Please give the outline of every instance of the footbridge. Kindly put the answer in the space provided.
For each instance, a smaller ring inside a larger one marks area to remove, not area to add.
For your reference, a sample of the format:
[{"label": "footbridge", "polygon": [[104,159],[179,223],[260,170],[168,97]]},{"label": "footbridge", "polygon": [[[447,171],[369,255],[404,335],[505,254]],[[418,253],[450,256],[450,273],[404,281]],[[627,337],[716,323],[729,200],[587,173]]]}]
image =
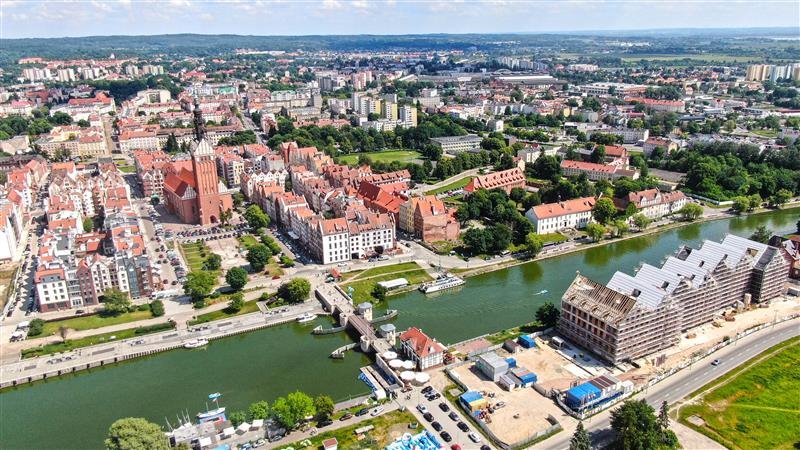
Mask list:
[{"label": "footbridge", "polygon": [[[360,337],[360,349],[365,352],[372,351],[381,353],[391,349],[395,341],[395,335],[393,331],[384,336],[379,336],[373,326],[372,307],[370,303],[364,303],[356,307],[347,295],[342,292],[337,286],[325,285],[316,289],[315,294],[325,309],[338,318],[340,326],[333,330],[350,328],[357,332]],[[390,311],[385,315],[376,320],[386,320],[396,315],[396,311]],[[323,334],[334,331],[331,330],[315,329],[314,333]]]}]

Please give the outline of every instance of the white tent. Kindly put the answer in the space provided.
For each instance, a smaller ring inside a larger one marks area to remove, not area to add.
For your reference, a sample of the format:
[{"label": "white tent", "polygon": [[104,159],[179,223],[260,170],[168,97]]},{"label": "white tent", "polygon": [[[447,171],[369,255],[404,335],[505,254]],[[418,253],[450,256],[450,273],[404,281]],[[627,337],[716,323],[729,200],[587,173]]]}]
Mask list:
[{"label": "white tent", "polygon": [[394,359],[389,361],[389,366],[394,369],[398,369],[402,367],[404,362],[398,359]]},{"label": "white tent", "polygon": [[410,371],[403,371],[400,375],[401,379],[404,381],[409,382],[415,379],[415,375],[414,372]]},{"label": "white tent", "polygon": [[263,425],[264,424],[264,420],[260,419],[254,419],[251,425],[251,429],[254,430],[260,429]]},{"label": "white tent", "polygon": [[383,359],[388,361],[396,359],[398,356],[396,352],[389,350],[382,354]]},{"label": "white tent", "polygon": [[407,370],[411,370],[415,368],[416,367],[416,363],[415,362],[410,360],[407,360],[403,362],[403,368]]},{"label": "white tent", "polygon": [[245,432],[249,431],[250,427],[250,424],[246,422],[243,422],[236,430],[236,432],[240,434],[244,434]]},{"label": "white tent", "polygon": [[430,381],[430,377],[427,373],[421,372],[419,372],[415,374],[415,382],[419,384],[424,384]]},{"label": "white tent", "polygon": [[199,444],[201,448],[206,448],[211,446],[212,444],[212,439],[209,437],[200,437],[198,441]]},{"label": "white tent", "polygon": [[228,427],[222,430],[222,432],[223,436],[228,437],[232,436],[235,432],[235,429],[232,427]]}]

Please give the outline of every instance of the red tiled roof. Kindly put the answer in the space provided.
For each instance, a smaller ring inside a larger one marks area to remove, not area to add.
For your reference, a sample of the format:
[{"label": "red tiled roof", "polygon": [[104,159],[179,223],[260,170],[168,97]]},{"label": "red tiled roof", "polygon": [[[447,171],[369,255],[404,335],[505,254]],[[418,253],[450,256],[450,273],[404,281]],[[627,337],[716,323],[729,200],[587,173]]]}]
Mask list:
[{"label": "red tiled roof", "polygon": [[443,352],[445,349],[444,345],[426,335],[426,334],[416,327],[413,327],[400,334],[401,341],[405,342],[410,341],[411,346],[413,349],[414,353],[420,357],[425,357],[431,354]]},{"label": "red tiled roof", "polygon": [[465,187],[465,191],[469,192],[473,192],[479,189],[488,189],[503,188],[512,184],[525,183],[526,178],[523,172],[517,167],[510,169],[485,175],[478,176],[472,179],[469,184]]}]

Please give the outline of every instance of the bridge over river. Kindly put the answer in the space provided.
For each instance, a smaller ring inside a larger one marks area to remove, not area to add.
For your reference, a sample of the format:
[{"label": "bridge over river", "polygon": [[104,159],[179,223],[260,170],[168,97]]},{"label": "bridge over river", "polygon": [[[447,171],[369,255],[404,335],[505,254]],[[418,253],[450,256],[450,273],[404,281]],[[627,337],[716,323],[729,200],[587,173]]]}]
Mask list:
[{"label": "bridge over river", "polygon": [[[356,331],[360,337],[360,349],[365,352],[373,351],[377,353],[382,353],[393,348],[395,338],[394,334],[379,337],[373,325],[374,322],[393,317],[397,312],[390,312],[385,316],[376,319],[372,319],[372,308],[357,310],[350,299],[336,286],[324,285],[316,289],[315,294],[326,310],[339,319],[340,327],[330,331],[337,331],[349,327]],[[346,348],[342,347],[331,354],[332,357],[341,357]],[[325,330],[318,329],[314,332],[325,333]]]}]

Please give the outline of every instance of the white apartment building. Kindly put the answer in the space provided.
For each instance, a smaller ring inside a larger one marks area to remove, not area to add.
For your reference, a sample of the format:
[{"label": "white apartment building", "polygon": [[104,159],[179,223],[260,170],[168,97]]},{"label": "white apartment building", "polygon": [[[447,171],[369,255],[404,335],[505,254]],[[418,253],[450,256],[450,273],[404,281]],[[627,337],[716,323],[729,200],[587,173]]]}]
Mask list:
[{"label": "white apartment building", "polygon": [[592,209],[595,203],[595,197],[585,197],[561,202],[538,205],[533,207],[527,211],[525,215],[533,224],[536,234],[542,234],[553,233],[563,229],[572,228],[576,229],[583,228],[592,220]]},{"label": "white apartment building", "polygon": [[614,200],[617,207],[622,210],[626,209],[629,204],[634,204],[638,212],[653,220],[659,219],[665,216],[675,213],[687,204],[687,198],[681,191],[667,192],[662,192],[657,189],[651,189],[637,192],[630,192],[626,197]]},{"label": "white apartment building", "polygon": [[431,138],[431,141],[440,146],[443,152],[448,154],[455,155],[466,151],[471,152],[476,152],[480,151],[480,146],[482,139],[479,135],[472,134],[461,136],[450,136],[434,138]]}]

